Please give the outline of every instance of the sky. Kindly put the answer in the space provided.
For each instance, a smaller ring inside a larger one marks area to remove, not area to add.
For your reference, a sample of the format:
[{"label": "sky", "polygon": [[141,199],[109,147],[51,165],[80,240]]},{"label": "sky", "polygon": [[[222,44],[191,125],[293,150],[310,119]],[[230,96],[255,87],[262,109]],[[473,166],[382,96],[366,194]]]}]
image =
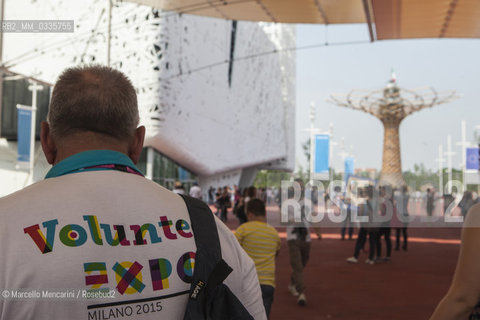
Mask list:
[{"label": "sky", "polygon": [[[333,165],[336,170],[343,170],[342,158],[338,154],[341,150],[341,139],[344,139],[345,150],[355,158],[355,168],[381,168],[383,141],[383,127],[380,121],[368,114],[330,104],[325,100],[333,93],[347,93],[353,89],[377,90],[383,88],[390,78],[392,67],[396,74],[399,87],[409,89],[431,86],[438,92],[456,90],[461,97],[449,103],[422,110],[407,117],[402,123],[400,129],[400,139],[402,158],[402,170],[413,169],[414,164],[424,164],[427,169],[438,170],[439,145],[443,144],[443,150],[447,151],[447,135],[452,135],[453,167],[458,169],[462,161],[461,148],[457,143],[461,141],[461,121],[465,119],[467,130],[467,141],[474,143],[474,131],[480,128],[480,105],[480,64],[478,56],[480,52],[480,39],[422,39],[369,42],[368,30],[366,24],[356,25],[297,25],[297,47],[328,43],[332,45],[296,51],[297,70],[296,77],[296,155],[297,165],[309,168],[301,146],[309,138],[309,134],[305,129],[310,126],[309,114],[311,102],[316,104],[316,127],[326,131],[333,123],[333,141],[339,144],[333,148]],[[363,44],[337,45],[332,44],[363,40]]]}]

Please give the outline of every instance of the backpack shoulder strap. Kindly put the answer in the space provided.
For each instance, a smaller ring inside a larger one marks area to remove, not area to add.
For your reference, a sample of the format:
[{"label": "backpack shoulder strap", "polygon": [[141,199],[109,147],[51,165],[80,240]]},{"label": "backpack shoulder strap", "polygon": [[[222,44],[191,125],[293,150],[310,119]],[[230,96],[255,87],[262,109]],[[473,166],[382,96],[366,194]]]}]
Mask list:
[{"label": "backpack shoulder strap", "polygon": [[181,195],[185,202],[189,213],[192,228],[197,249],[195,257],[195,266],[189,295],[189,299],[184,319],[206,319],[208,298],[215,288],[225,280],[232,271],[226,262],[222,259],[220,243],[217,227],[213,214],[207,205],[200,200],[187,196]]},{"label": "backpack shoulder strap", "polygon": [[210,209],[205,203],[198,199],[184,195],[181,195],[186,204],[188,210],[197,249],[197,252],[202,251],[208,254],[210,258],[216,261],[221,260],[221,250],[217,227],[214,218],[214,216]]}]

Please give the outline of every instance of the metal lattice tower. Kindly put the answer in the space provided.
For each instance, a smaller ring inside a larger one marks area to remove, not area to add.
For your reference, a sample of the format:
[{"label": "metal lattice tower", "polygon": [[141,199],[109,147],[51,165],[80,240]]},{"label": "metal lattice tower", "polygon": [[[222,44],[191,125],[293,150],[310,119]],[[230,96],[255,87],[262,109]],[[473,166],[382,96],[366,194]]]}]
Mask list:
[{"label": "metal lattice tower", "polygon": [[384,127],[384,134],[382,168],[379,183],[381,185],[390,185],[394,187],[400,187],[406,184],[402,175],[399,130],[402,120],[411,114],[426,108],[430,108],[437,105],[448,102],[458,97],[454,91],[439,93],[430,87],[420,88],[412,90],[401,88],[397,86],[395,74],[392,72],[391,80],[387,84],[385,88],[381,90],[371,91],[353,90],[345,96],[331,95],[328,101],[339,106],[361,111],[368,113],[378,118],[382,123]]}]

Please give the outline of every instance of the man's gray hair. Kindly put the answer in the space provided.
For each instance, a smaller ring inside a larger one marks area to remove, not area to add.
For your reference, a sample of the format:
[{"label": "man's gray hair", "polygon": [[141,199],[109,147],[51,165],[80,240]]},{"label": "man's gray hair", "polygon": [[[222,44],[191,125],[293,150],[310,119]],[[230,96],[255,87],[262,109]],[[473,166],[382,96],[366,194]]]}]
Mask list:
[{"label": "man's gray hair", "polygon": [[104,134],[122,140],[132,136],[139,122],[139,117],[136,92],[131,82],[123,73],[110,67],[97,65],[67,68],[60,76],[54,87],[47,117],[49,123],[52,136],[56,138],[62,138],[75,133],[88,131]]}]

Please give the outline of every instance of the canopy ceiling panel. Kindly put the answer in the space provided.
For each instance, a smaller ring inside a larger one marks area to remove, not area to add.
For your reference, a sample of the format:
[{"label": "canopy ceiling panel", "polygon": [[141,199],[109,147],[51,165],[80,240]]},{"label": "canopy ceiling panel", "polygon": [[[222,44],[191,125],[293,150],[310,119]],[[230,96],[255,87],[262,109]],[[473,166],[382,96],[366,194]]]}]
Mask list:
[{"label": "canopy ceiling panel", "polygon": [[[372,41],[376,40],[419,38],[480,38],[480,0],[126,0],[166,10],[233,20],[244,20],[289,23],[340,24],[353,23],[368,23]],[[373,33],[375,28],[376,38]]]},{"label": "canopy ceiling panel", "polygon": [[372,0],[372,4],[376,30],[378,40],[391,39],[423,38],[456,37],[480,37],[480,1],[476,0]]},{"label": "canopy ceiling panel", "polygon": [[480,38],[480,1],[476,0],[461,0],[456,6],[448,27],[446,30],[444,37],[467,37]]},{"label": "canopy ceiling panel", "polygon": [[326,19],[328,24],[334,24],[357,23],[366,23],[366,18],[363,3],[361,0],[319,0],[315,1],[318,5],[325,13]]},{"label": "canopy ceiling panel", "polygon": [[294,10],[292,10],[292,5],[291,1],[287,0],[263,0],[262,2],[267,9],[269,10],[276,21],[288,22],[289,23],[299,23],[299,21],[311,21],[308,23],[315,23],[324,24],[325,21],[322,15],[322,9],[319,9],[318,5],[312,0],[308,1],[304,0],[298,2],[302,4],[300,6],[296,6]]},{"label": "canopy ceiling panel", "polygon": [[[259,5],[256,1],[233,1],[228,5],[215,6],[214,10],[218,12],[221,17],[232,20],[243,20],[266,21],[272,21],[270,13]],[[237,17],[237,19],[232,19],[232,17]]]},{"label": "canopy ceiling panel", "polygon": [[363,0],[254,0],[195,0],[129,0],[129,1],[143,4],[158,8],[180,12],[234,20],[243,20],[290,23],[318,23],[322,24],[349,23],[362,23],[366,22],[363,6]]}]

